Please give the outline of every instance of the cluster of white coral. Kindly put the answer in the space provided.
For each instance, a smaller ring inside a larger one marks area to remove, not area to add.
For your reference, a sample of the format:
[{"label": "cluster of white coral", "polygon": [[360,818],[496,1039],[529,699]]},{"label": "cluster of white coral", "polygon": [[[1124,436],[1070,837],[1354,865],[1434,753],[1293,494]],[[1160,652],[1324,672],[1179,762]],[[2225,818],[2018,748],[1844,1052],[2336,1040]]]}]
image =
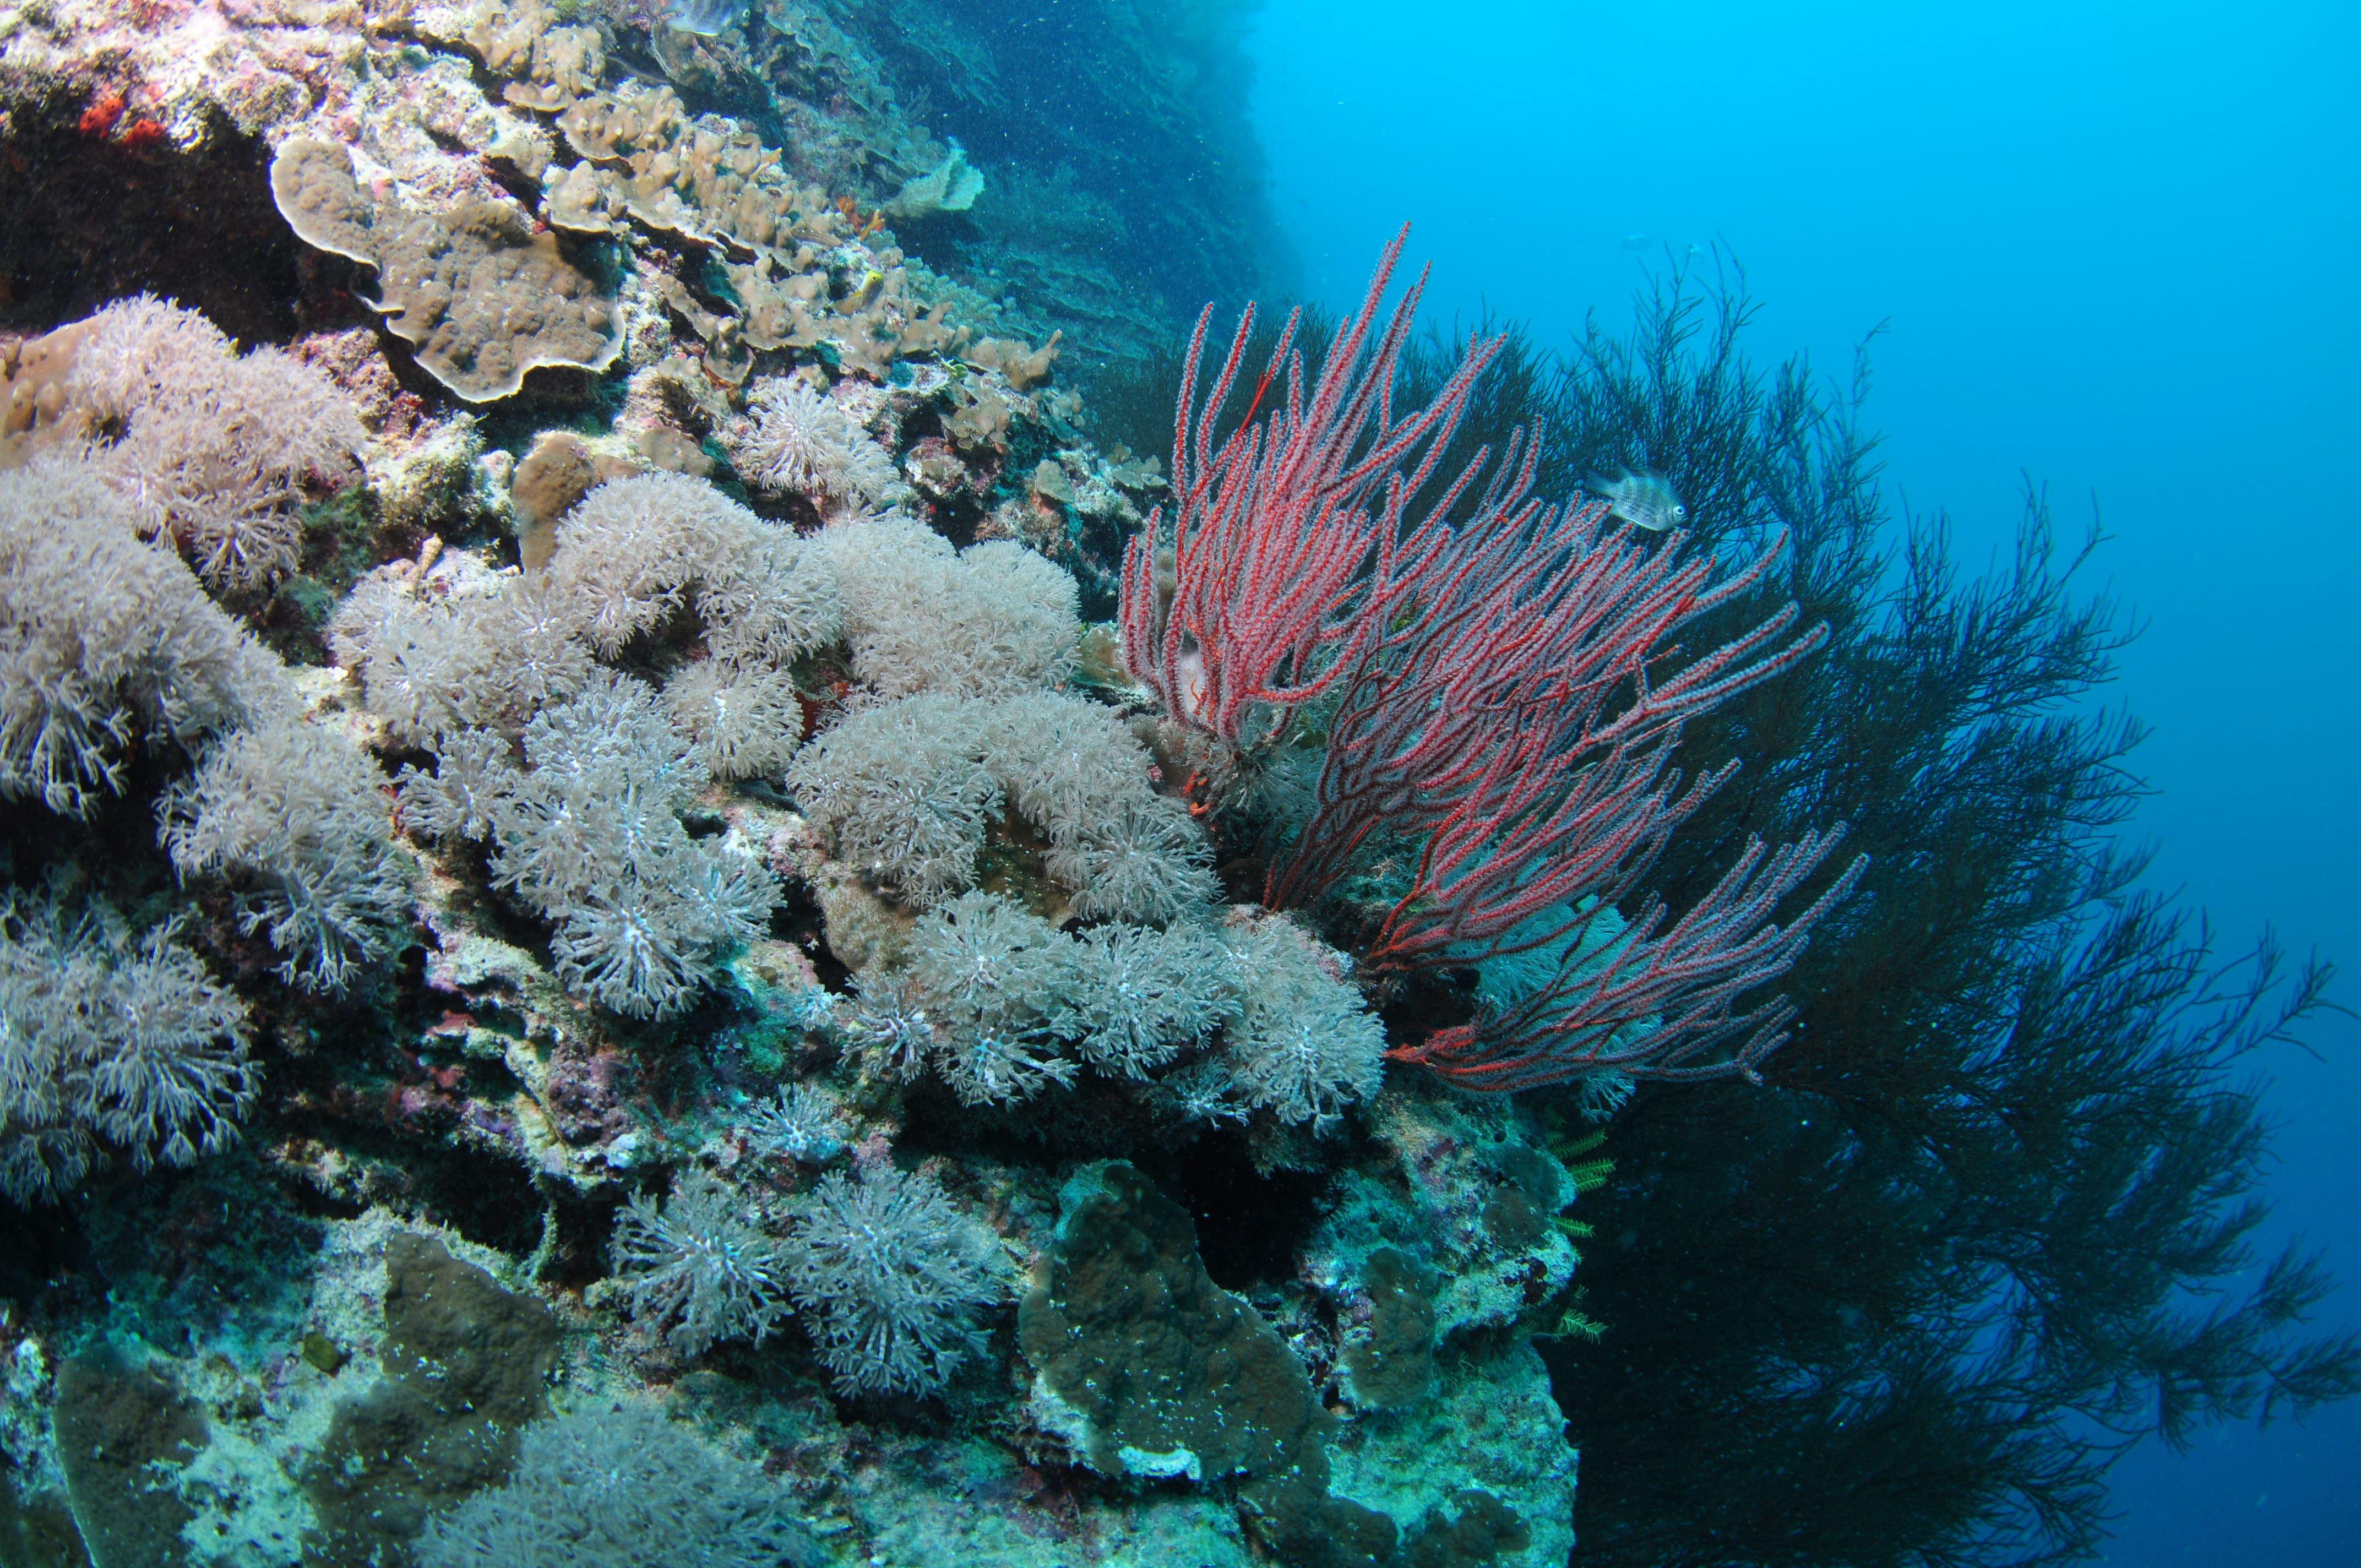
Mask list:
[{"label": "cluster of white coral", "polygon": [[241,354],[204,315],[142,295],[109,305],[89,320],[64,328],[49,348],[60,364],[35,444],[61,455],[79,455],[122,501],[141,536],[165,538],[181,550],[212,588],[245,592],[267,587],[296,567],[302,540],[297,510],[312,492],[353,477],[366,436],[350,406],[321,373],[271,346]]},{"label": "cluster of white coral", "polygon": [[247,932],[264,934],[281,959],[281,978],[307,988],[338,992],[398,943],[410,912],[407,876],[393,857],[379,770],[342,732],[307,718],[289,670],[210,600],[185,565],[162,547],[140,543],[137,515],[112,482],[103,455],[90,461],[48,456],[0,478],[0,796],[34,799],[64,817],[86,817],[133,785],[134,765],[144,758],[165,776],[157,802],[162,844],[183,878],[226,883]]}]

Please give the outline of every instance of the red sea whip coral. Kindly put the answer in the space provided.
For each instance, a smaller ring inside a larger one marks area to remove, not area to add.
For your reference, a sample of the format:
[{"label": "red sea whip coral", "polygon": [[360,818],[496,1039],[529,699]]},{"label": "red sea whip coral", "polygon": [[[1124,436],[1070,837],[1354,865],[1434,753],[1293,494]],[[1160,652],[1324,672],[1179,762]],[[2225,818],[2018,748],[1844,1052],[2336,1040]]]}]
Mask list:
[{"label": "red sea whip coral", "polygon": [[[1790,967],[1812,927],[1858,879],[1859,861],[1784,927],[1769,916],[1822,865],[1841,828],[1772,851],[1754,842],[1698,906],[1665,929],[1666,909],[1653,899],[1627,925],[1609,909],[1633,892],[1674,830],[1731,774],[1735,762],[1687,782],[1668,762],[1686,721],[1787,670],[1827,641],[1825,625],[1795,634],[1792,603],[1729,642],[1668,670],[1675,633],[1757,588],[1782,555],[1784,537],[1717,587],[1710,557],[1682,558],[1680,534],[1653,546],[1609,523],[1605,502],[1552,505],[1532,495],[1540,443],[1516,435],[1487,483],[1488,447],[1411,517],[1499,340],[1475,340],[1429,406],[1394,418],[1391,389],[1425,278],[1409,288],[1372,346],[1371,333],[1402,243],[1400,235],[1384,253],[1361,309],[1340,326],[1308,400],[1290,316],[1239,428],[1215,446],[1213,422],[1237,381],[1253,317],[1248,310],[1202,410],[1193,401],[1209,311],[1191,339],[1177,421],[1170,557],[1159,559],[1160,516],[1126,550],[1123,617],[1126,663],[1174,718],[1243,751],[1283,736],[1293,709],[1323,698],[1334,704],[1313,812],[1266,884],[1268,904],[1300,907],[1330,892],[1378,837],[1419,845],[1412,883],[1389,910],[1366,956],[1375,971],[1457,968],[1546,949],[1561,954],[1555,976],[1525,996],[1393,1051],[1477,1089],[1516,1090],[1613,1069],[1633,1077],[1691,1078],[1746,1073],[1782,1041],[1792,1012],[1781,999],[1741,1009],[1741,999]],[[1284,371],[1284,404],[1255,419]]]},{"label": "red sea whip coral", "polygon": [[[1429,544],[1457,488],[1408,542],[1402,537],[1403,503],[1428,478],[1498,341],[1475,344],[1432,405],[1396,422],[1389,417],[1393,377],[1425,280],[1407,290],[1365,368],[1361,359],[1407,229],[1386,250],[1361,311],[1340,325],[1307,407],[1299,360],[1289,356],[1301,313],[1290,315],[1255,395],[1257,408],[1284,364],[1290,367],[1284,406],[1213,446],[1214,423],[1235,383],[1256,313],[1247,307],[1202,415],[1191,409],[1212,307],[1201,315],[1186,357],[1174,449],[1173,594],[1166,604],[1158,583],[1160,510],[1126,549],[1122,611],[1126,664],[1176,718],[1242,748],[1257,718],[1314,700],[1357,665],[1380,625],[1387,584],[1418,571],[1417,548]],[[1399,466],[1424,441],[1427,454],[1407,478]],[[1367,452],[1353,456],[1365,433],[1372,433]]]}]

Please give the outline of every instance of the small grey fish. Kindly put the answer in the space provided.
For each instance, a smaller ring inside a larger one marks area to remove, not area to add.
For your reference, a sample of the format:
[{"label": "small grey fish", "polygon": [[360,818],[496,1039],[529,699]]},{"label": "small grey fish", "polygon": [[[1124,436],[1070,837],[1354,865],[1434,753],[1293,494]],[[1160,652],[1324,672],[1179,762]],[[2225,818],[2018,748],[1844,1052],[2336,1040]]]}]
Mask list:
[{"label": "small grey fish", "polygon": [[749,11],[751,0],[671,0],[667,18],[670,26],[680,30],[706,37],[717,36],[741,20]]},{"label": "small grey fish", "polygon": [[1594,473],[1587,477],[1587,486],[1594,494],[1611,501],[1610,513],[1639,528],[1658,532],[1687,521],[1688,510],[1664,477],[1651,470],[1633,471],[1627,466],[1620,466],[1620,477],[1612,481]]}]

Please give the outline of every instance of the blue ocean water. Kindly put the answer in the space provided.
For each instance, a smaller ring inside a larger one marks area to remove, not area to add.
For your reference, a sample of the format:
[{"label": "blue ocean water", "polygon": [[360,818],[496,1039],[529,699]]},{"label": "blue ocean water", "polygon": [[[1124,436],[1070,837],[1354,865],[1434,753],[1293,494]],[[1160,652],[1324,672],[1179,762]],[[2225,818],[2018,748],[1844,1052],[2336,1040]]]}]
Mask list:
[{"label": "blue ocean water", "polygon": [[[1875,327],[1872,423],[1886,433],[1887,483],[1914,508],[1949,510],[1962,558],[1978,565],[2007,542],[2027,481],[2046,485],[2066,527],[2098,510],[2111,539],[2092,570],[2146,619],[2110,696],[2156,726],[2138,760],[2152,789],[2136,828],[2159,846],[2154,877],[2209,910],[2226,947],[2273,927],[2289,946],[2345,962],[2345,1002],[2361,1004],[2361,828],[2353,807],[2361,625],[2350,600],[2361,558],[2361,502],[2349,474],[2361,430],[2361,6],[2330,4],[1643,5],[1519,0],[1464,13],[1392,0],[1267,0],[1255,34],[1255,107],[1280,214],[1316,298],[1346,302],[1393,228],[1413,219],[1412,256],[1434,260],[1433,316],[1514,315],[1560,343],[1595,309],[1616,323],[1648,269],[1734,255],[1763,305],[1752,342],[1762,357],[1806,347],[1833,374]],[[2344,1408],[2299,1427],[2209,1431],[2187,1457],[2143,1447],[2117,1469],[2115,1563],[2322,1567],[2361,1561],[2361,1409]],[[2280,1127],[2266,1255],[2290,1234],[2321,1246],[2345,1284],[2322,1321],[2361,1322],[2361,1025],[2330,1015],[2308,1031],[2318,1058],[2281,1047],[2259,1062]]]}]

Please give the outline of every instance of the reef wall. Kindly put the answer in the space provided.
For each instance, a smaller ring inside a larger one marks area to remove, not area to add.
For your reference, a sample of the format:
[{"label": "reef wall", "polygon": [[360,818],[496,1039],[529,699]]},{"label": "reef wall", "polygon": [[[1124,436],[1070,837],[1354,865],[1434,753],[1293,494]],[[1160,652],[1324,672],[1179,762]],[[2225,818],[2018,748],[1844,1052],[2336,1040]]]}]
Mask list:
[{"label": "reef wall", "polygon": [[1198,309],[1281,272],[1238,108],[1237,13],[1218,7],[879,5],[724,7],[708,33],[631,5],[45,0],[0,11],[0,1561],[34,1565],[460,1563],[570,1548],[582,1560],[840,1563],[1560,1563],[1571,1546],[1574,1458],[1529,1340],[1571,1311],[1576,1186],[1540,1115],[1384,1071],[1385,1032],[1352,963],[1312,923],[1235,899],[1168,729],[1124,670],[1113,627],[1124,544],[1171,490],[1160,462],[1090,440],[1086,373],[1153,360]]}]

